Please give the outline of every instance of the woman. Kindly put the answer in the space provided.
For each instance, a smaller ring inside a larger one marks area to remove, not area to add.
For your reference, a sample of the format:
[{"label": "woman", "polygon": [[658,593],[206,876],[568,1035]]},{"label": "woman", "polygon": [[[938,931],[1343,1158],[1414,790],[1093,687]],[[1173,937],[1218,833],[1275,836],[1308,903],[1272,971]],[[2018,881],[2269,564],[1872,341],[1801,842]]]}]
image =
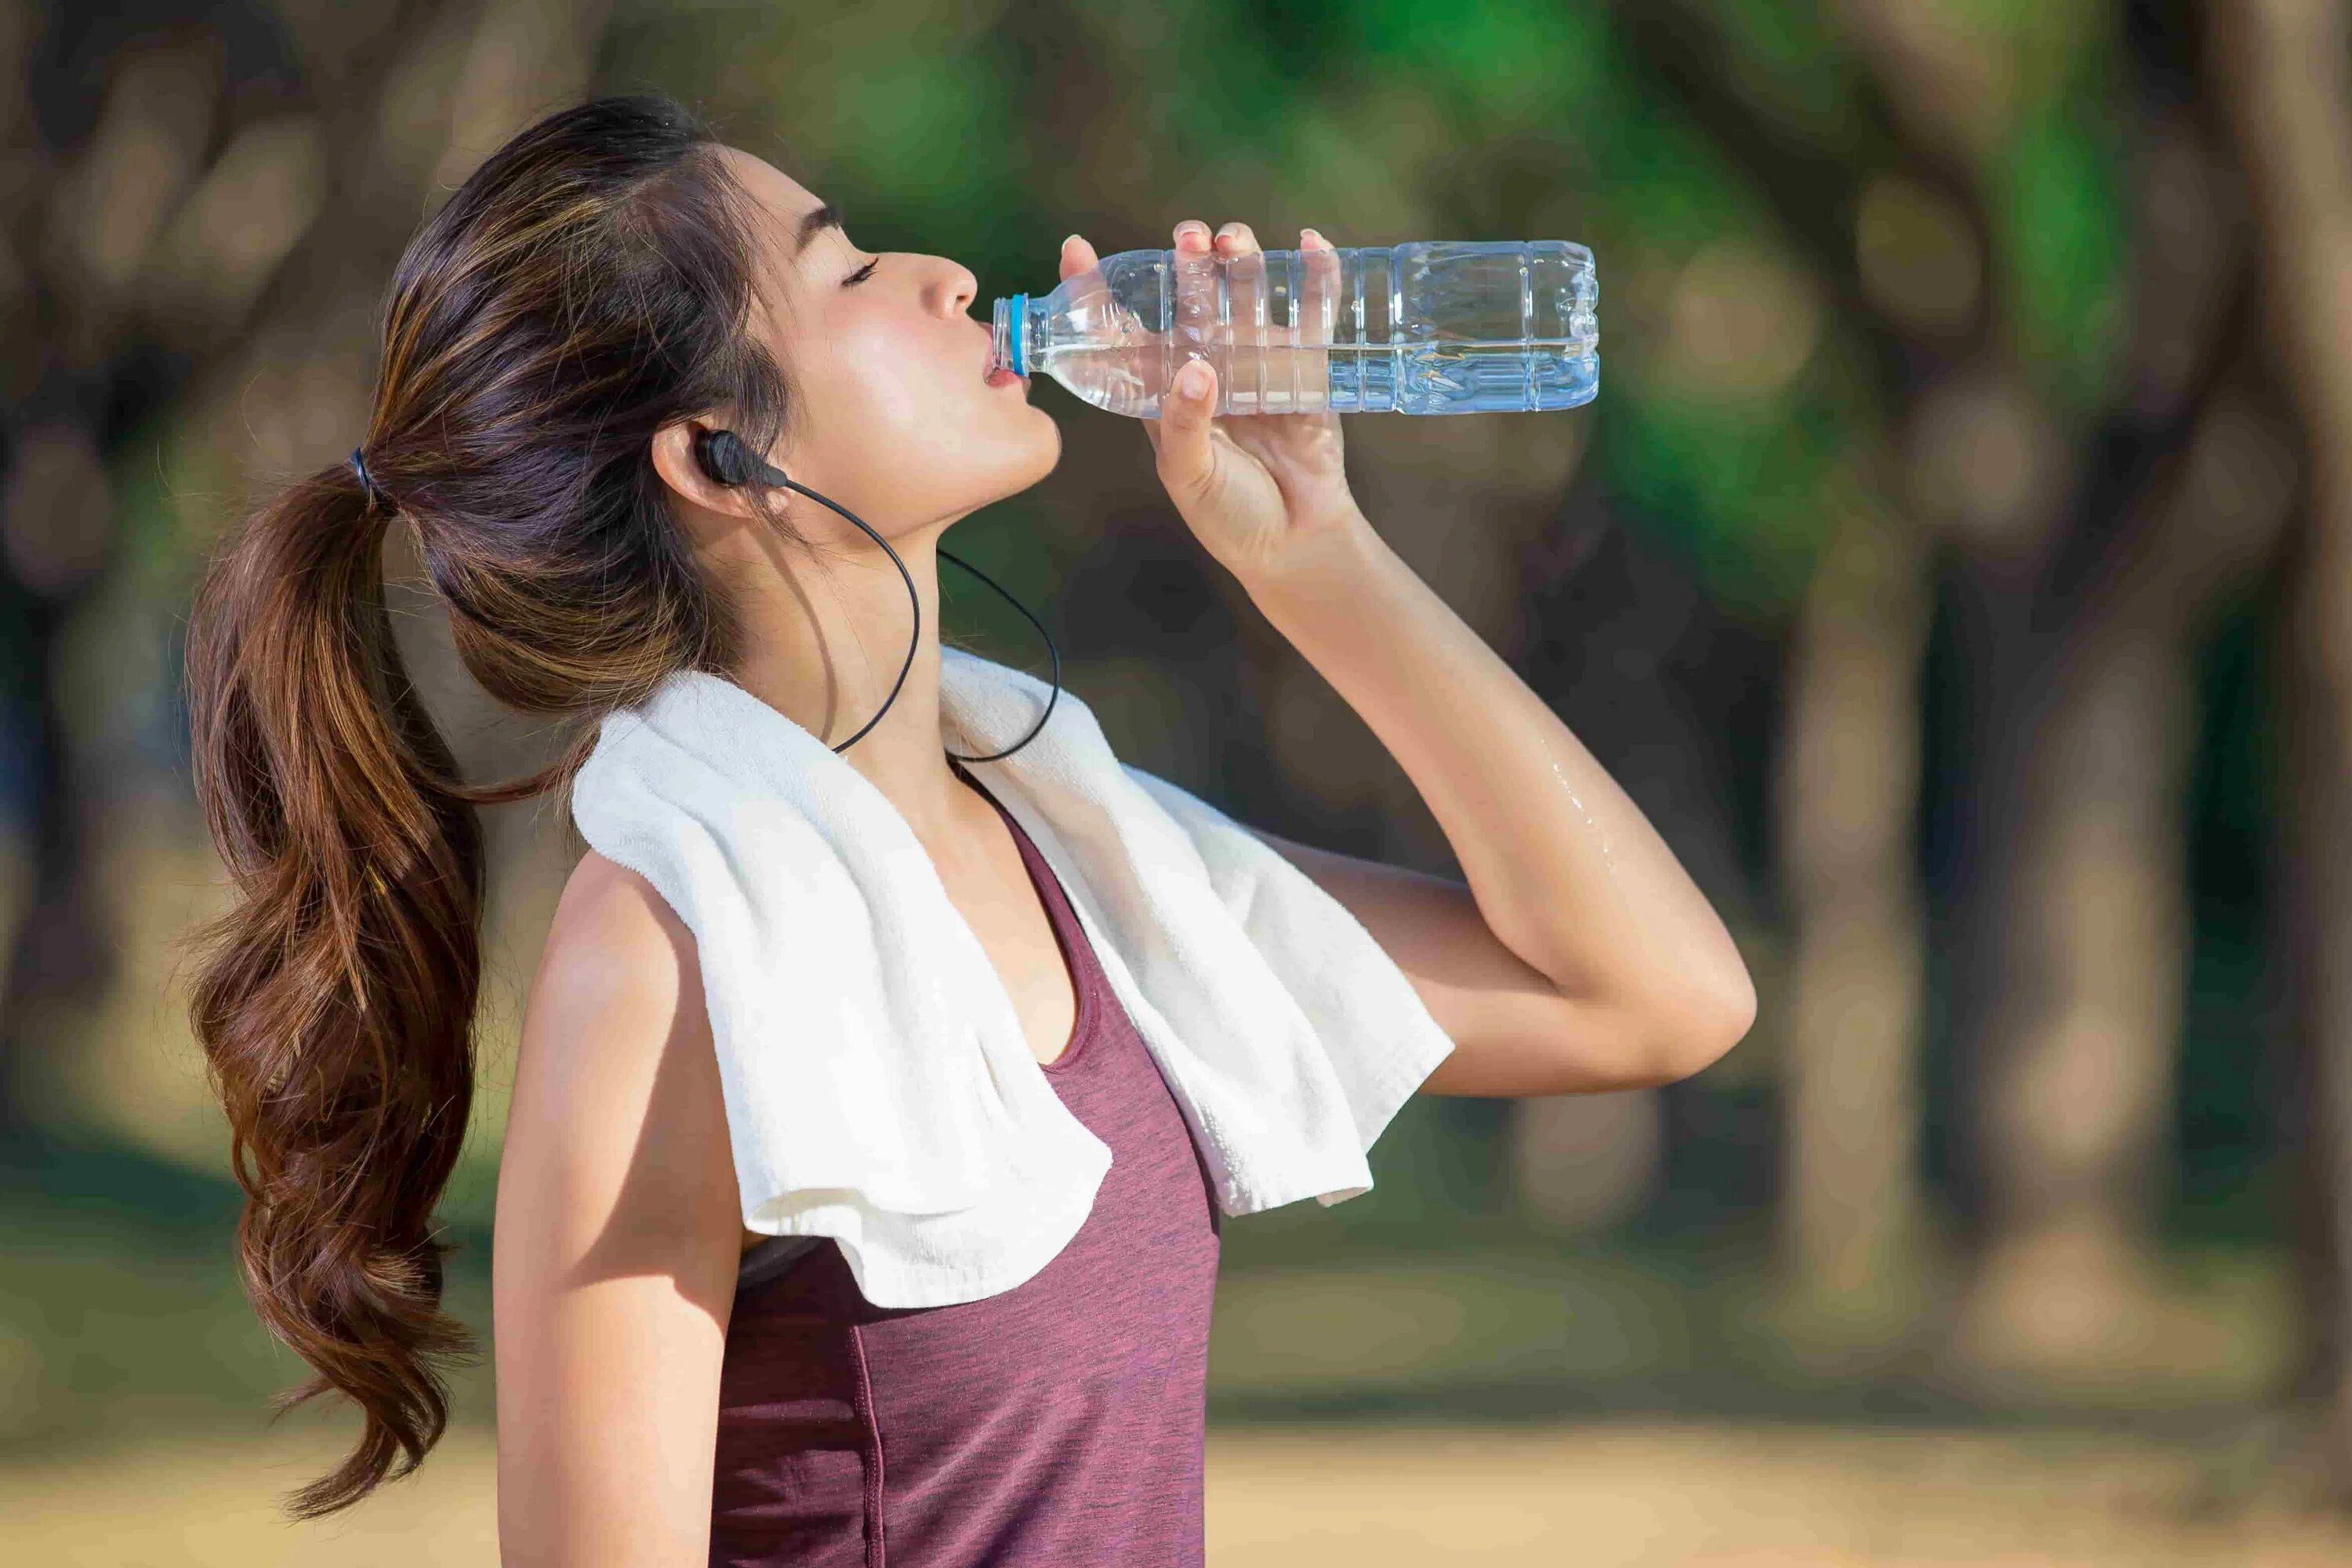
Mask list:
[{"label": "woman", "polygon": [[[396,666],[378,600],[378,551],[395,517],[410,525],[473,676],[515,709],[596,721],[705,671],[829,744],[883,711],[842,755],[904,821],[1000,977],[1036,1062],[1112,1159],[1081,1230],[1033,1279],[982,1300],[904,1310],[862,1300],[835,1247],[748,1269],[776,1237],[745,1220],[695,936],[642,876],[592,850],[563,889],[528,1002],[499,1183],[494,1259],[500,1543],[506,1564],[1198,1563],[1202,1380],[1219,1218],[1173,1103],[1055,872],[1003,803],[942,750],[935,546],[949,524],[1046,476],[1060,453],[1056,424],[986,367],[972,274],[944,257],[862,253],[819,196],[654,98],[602,100],[548,117],[497,153],[419,232],[393,281],[374,416],[354,458],[296,484],[248,521],[200,594],[189,656],[201,794],[246,899],[223,923],[193,1007],[230,1116],[247,1205],[239,1243],[251,1296],[269,1326],[364,1414],[359,1447],[294,1501],[303,1514],[338,1510],[422,1459],[446,1419],[433,1362],[466,1342],[439,1308],[441,1250],[429,1224],[467,1124],[482,865],[471,805],[567,784],[583,753],[516,785],[465,788]],[[1159,475],[1191,531],[1379,733],[1449,834],[1468,887],[1260,836],[1361,922],[1454,1044],[1423,1091],[1528,1096],[1655,1084],[1698,1069],[1737,1042],[1754,1012],[1749,979],[1721,923],[1640,814],[1539,700],[1384,547],[1349,492],[1335,418],[1211,419],[1214,390],[1184,386],[1151,435]],[[843,503],[896,546],[919,588],[919,640],[891,702],[908,615],[901,579],[866,534],[794,489],[721,481],[703,446],[721,425],[807,488]],[[1185,222],[1179,247],[1248,251],[1249,229]],[[1065,277],[1096,259],[1076,236],[1062,247]]]}]

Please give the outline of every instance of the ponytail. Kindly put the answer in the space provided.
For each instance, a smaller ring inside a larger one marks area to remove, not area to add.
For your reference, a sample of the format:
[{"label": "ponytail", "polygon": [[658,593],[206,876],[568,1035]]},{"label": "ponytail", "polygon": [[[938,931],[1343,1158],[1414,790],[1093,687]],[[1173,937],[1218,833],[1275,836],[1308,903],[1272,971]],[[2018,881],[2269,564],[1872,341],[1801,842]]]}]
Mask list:
[{"label": "ponytail", "polygon": [[[441,1310],[445,1252],[432,1219],[464,1141],[471,1100],[485,865],[474,807],[565,786],[593,745],[601,716],[639,701],[676,670],[728,668],[740,632],[726,595],[711,583],[649,457],[659,431],[717,409],[762,450],[793,407],[782,363],[752,330],[773,217],[697,117],[664,96],[597,98],[542,117],[491,154],[411,237],[385,295],[380,367],[362,453],[286,488],[212,563],[193,608],[187,667],[196,785],[214,839],[241,897],[195,938],[191,1017],[231,1130],[230,1163],[246,1198],[236,1239],[243,1283],[261,1320],[316,1373],[278,1406],[339,1393],[360,1407],[364,1430],[340,1467],[291,1496],[297,1518],[332,1513],[417,1466],[446,1428],[449,1400],[437,1363],[473,1353],[467,1331]],[[510,785],[466,787],[400,666],[383,601],[382,547],[392,518],[412,527],[425,577],[448,613],[457,658],[489,699],[579,731],[554,765]]]},{"label": "ponytail", "polygon": [[292,1495],[289,1510],[307,1519],[341,1509],[418,1465],[447,1424],[447,1390],[433,1362],[472,1355],[471,1336],[441,1309],[445,1247],[429,1228],[466,1133],[473,1088],[472,1026],[478,985],[484,856],[471,802],[521,797],[546,783],[467,791],[403,671],[383,607],[381,551],[391,509],[373,504],[351,469],[341,465],[291,487],[253,518],[206,575],[192,611],[187,668],[196,786],[213,837],[242,896],[236,908],[195,934],[205,950],[190,1015],[231,1127],[231,1166],[246,1195],[236,1241],[242,1281],[258,1316],[317,1375],[276,1400],[278,1413],[333,1390],[360,1406],[365,1428],[341,1466]]}]

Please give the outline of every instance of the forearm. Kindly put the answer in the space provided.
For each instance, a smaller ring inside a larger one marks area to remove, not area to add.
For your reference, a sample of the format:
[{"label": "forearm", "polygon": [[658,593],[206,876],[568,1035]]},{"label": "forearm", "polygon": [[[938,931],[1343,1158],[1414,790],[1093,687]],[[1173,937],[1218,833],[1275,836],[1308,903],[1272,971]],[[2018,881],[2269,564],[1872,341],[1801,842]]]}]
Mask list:
[{"label": "forearm", "polygon": [[1482,915],[1496,938],[1567,994],[1619,999],[1708,1016],[1753,1013],[1753,996],[1746,969],[1724,924],[1645,817],[1553,712],[1363,521],[1359,524],[1318,537],[1303,554],[1244,582],[1261,610],[1355,710],[1404,770],[1446,835]]}]

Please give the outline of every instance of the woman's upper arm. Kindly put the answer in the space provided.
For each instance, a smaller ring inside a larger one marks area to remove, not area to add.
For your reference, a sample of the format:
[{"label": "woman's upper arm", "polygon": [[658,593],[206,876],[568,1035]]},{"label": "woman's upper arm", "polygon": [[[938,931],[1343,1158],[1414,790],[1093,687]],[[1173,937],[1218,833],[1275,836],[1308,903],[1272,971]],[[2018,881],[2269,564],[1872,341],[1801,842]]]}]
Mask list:
[{"label": "woman's upper arm", "polygon": [[1602,996],[1570,996],[1494,935],[1468,887],[1453,879],[1312,847],[1252,826],[1249,831],[1300,869],[1350,912],[1404,973],[1436,1023],[1456,1045],[1419,1086],[1423,1093],[1488,1096],[1543,1096],[1645,1087],[1681,1076],[1685,1068],[1649,1045],[1642,1009],[1614,1004]]},{"label": "woman's upper arm", "polygon": [[740,1246],[739,1205],[720,1088],[691,934],[643,879],[591,852],[563,890],[527,1005],[496,1199],[494,1283],[499,1534],[503,1568],[699,1568],[706,1564],[719,1373]]}]

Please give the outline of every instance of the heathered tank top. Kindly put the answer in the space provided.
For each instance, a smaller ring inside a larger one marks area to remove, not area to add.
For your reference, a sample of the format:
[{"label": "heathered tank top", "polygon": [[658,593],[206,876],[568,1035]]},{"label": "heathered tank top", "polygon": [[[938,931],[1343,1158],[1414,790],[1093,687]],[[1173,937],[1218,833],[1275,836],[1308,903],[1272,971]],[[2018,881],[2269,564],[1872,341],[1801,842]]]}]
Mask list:
[{"label": "heathered tank top", "polygon": [[1055,874],[1011,814],[959,766],[1006,821],[1045,908],[1077,993],[1073,1037],[1044,1070],[1065,1105],[1112,1150],[1112,1162],[1082,1228],[1036,1276],[992,1298],[930,1308],[879,1309],[864,1300],[838,1246],[827,1238],[775,1237],[745,1255],[727,1334],[719,1402],[710,1553],[713,1568],[1198,1568],[1203,1560],[1205,1354],[1223,1227],[1210,1177],[1176,1101],[1105,976]]}]

